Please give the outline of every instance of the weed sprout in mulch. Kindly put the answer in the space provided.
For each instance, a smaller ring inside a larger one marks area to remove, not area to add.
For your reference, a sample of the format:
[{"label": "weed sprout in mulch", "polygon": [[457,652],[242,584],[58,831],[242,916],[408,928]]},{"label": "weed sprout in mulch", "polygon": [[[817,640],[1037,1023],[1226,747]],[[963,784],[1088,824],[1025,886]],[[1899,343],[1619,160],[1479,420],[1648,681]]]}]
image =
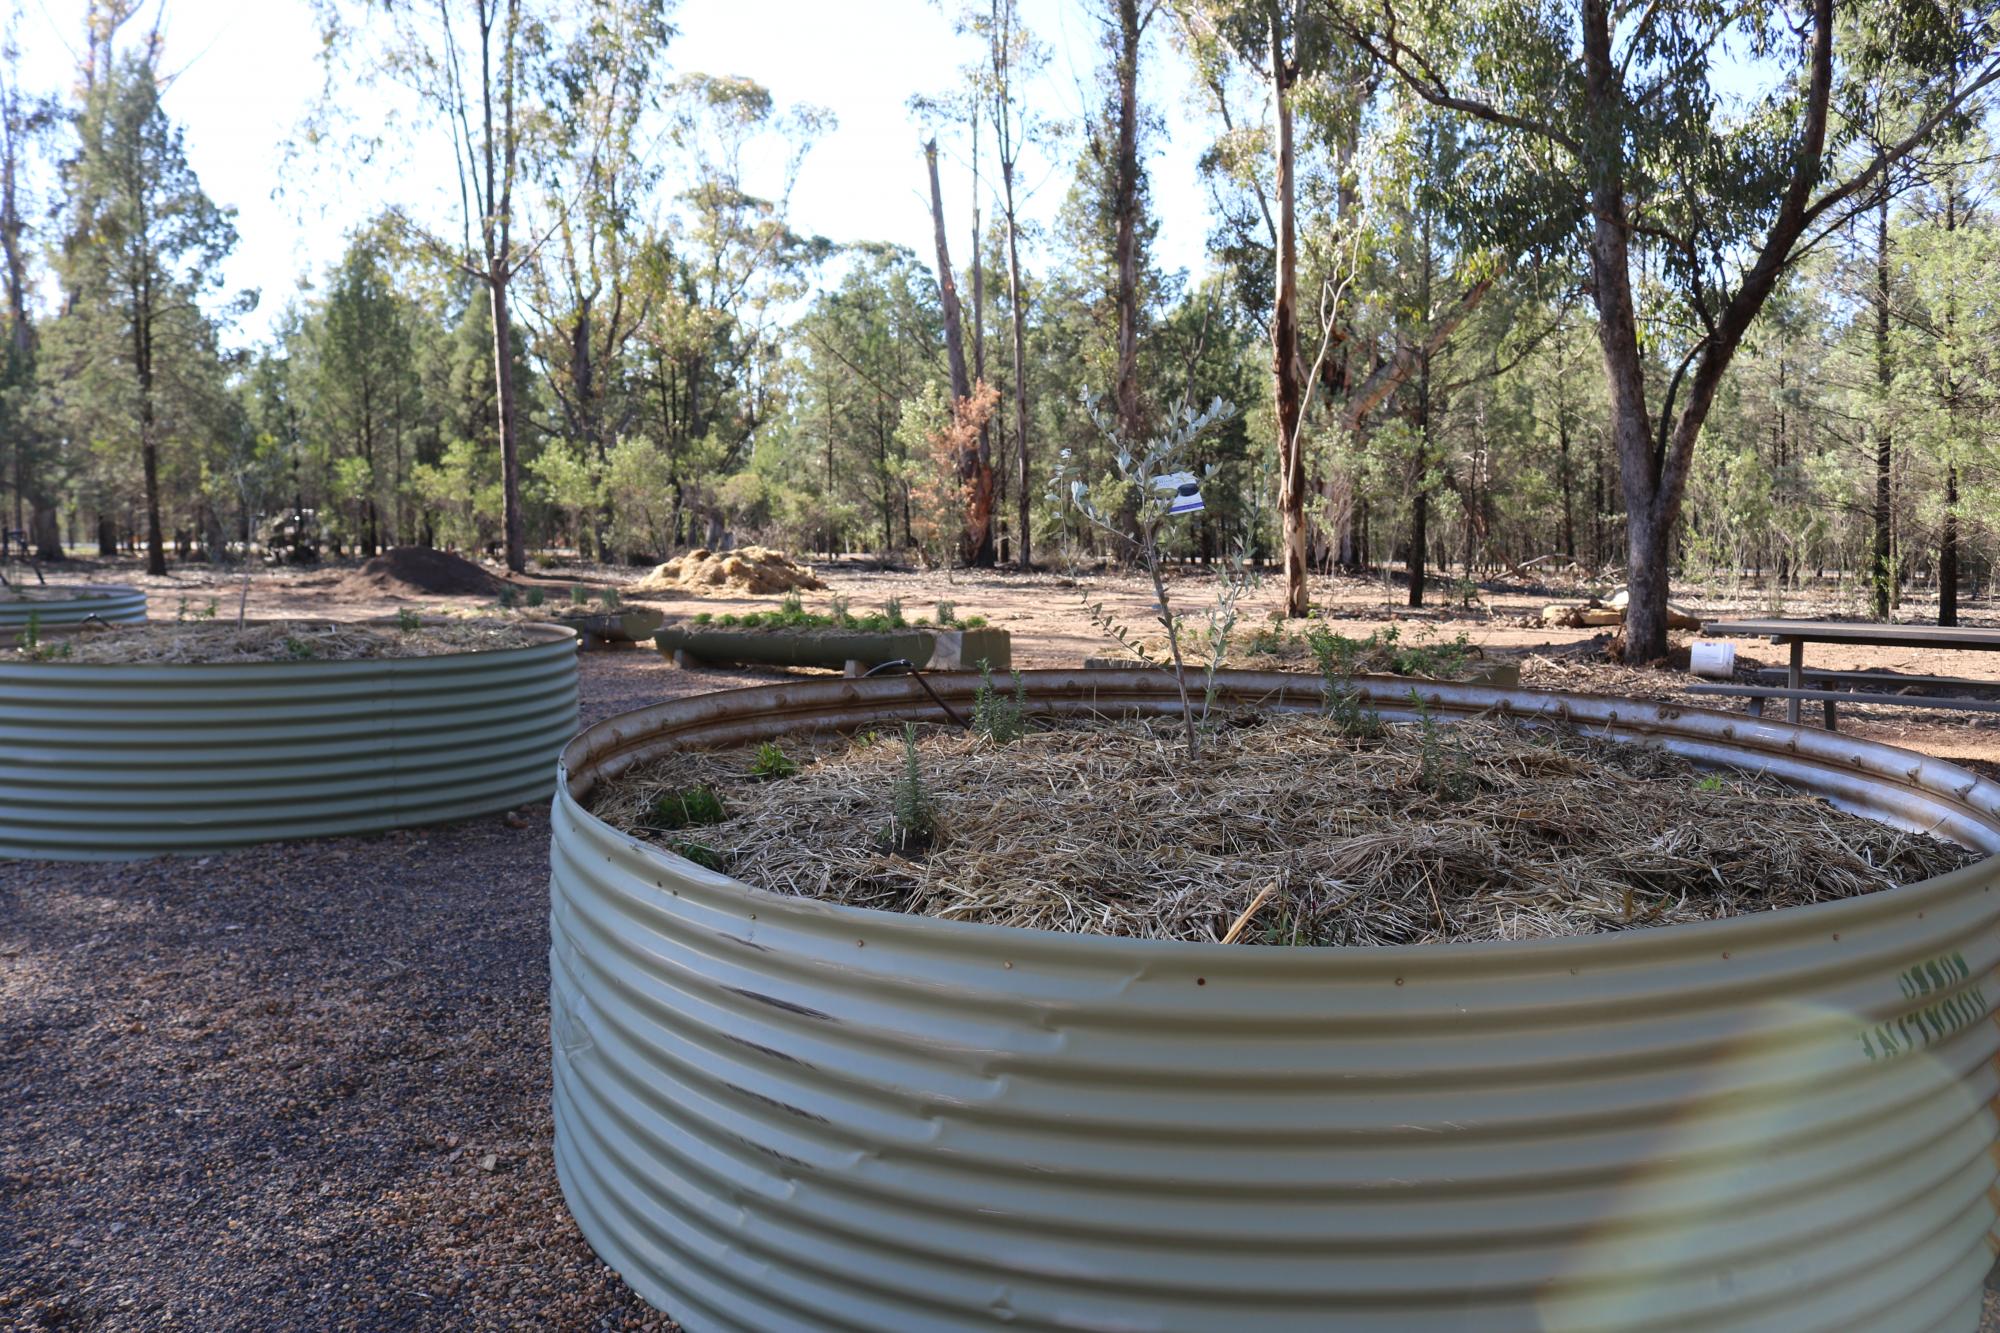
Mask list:
[{"label": "weed sprout in mulch", "polygon": [[723,815],[698,829],[704,862],[767,890],[944,918],[1087,933],[1199,941],[1219,940],[1254,901],[1263,900],[1238,938],[1248,944],[1356,945],[1567,936],[1725,917],[1864,894],[1942,873],[1977,859],[1975,852],[1858,817],[1771,780],[1736,772],[1707,773],[1658,748],[1499,719],[1385,726],[1364,708],[1335,708],[1322,715],[1247,715],[1213,729],[1195,762],[1177,742],[1180,719],[1094,720],[992,735],[933,726],[909,735],[805,733],[782,739],[787,776],[754,748],[682,751],[622,775],[594,792],[593,809],[611,824],[673,846],[694,841],[688,829],[662,829],[653,812],[677,793],[712,790]]}]

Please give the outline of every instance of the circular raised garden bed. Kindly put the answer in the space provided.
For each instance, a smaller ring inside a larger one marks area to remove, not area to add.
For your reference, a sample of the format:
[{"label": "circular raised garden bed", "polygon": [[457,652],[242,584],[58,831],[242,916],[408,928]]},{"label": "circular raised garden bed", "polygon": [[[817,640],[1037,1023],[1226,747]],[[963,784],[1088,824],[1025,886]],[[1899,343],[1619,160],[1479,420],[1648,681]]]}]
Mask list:
[{"label": "circular raised garden bed", "polygon": [[107,623],[138,623],[146,620],[147,602],[145,591],[126,585],[89,585],[34,587],[14,591],[0,590],[0,633],[22,630],[32,622],[43,629],[82,623],[93,619]]},{"label": "circular raised garden bed", "polygon": [[553,782],[552,763],[577,719],[576,635],[567,626],[518,626],[523,647],[374,659],[122,664],[62,660],[63,639],[86,629],[42,637],[51,661],[0,660],[0,857],[109,860],[194,852],[270,840],[346,834],[450,821],[547,798]]},{"label": "circular raised garden bed", "polygon": [[[584,808],[595,785],[680,747],[763,740],[808,727],[870,728],[939,716],[915,680],[798,683],[677,700],[599,723],[565,748],[552,823],[552,1022],[557,1171],[590,1243],[643,1296],[691,1328],[1063,1327],[1437,1329],[1974,1329],[1994,1245],[2000,858],[1862,897],[1702,923],[1554,940],[1367,948],[1269,948],[1061,934],[873,911],[762,891],[615,830]],[[1933,758],[1800,727],[1627,700],[1427,683],[1421,706],[1439,720],[1505,710],[1659,745],[1699,762],[1765,771],[1884,822],[2000,852],[2000,787]],[[1045,715],[1174,709],[1172,680],[1159,672],[1026,672],[1030,711]],[[1225,673],[1221,697],[1234,708],[1320,709],[1319,685],[1281,674]],[[1414,717],[1409,681],[1357,679],[1354,686],[1389,721]],[[977,676],[931,676],[947,701],[969,703]],[[1303,776],[1301,799],[1340,799]]]}]

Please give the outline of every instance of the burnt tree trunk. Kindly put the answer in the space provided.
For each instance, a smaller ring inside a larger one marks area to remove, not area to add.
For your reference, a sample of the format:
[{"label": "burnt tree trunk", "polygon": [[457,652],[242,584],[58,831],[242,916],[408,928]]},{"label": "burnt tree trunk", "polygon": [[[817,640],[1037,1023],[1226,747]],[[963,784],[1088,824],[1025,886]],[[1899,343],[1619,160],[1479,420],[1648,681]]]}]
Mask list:
[{"label": "burnt tree trunk", "polygon": [[[954,414],[973,394],[965,353],[962,311],[951,266],[937,167],[936,143],[934,139],[925,145],[933,219],[940,297],[951,377]],[[961,563],[992,563],[991,465],[983,466],[977,437],[960,448],[957,471],[960,487],[966,499],[966,514],[959,545]]]}]

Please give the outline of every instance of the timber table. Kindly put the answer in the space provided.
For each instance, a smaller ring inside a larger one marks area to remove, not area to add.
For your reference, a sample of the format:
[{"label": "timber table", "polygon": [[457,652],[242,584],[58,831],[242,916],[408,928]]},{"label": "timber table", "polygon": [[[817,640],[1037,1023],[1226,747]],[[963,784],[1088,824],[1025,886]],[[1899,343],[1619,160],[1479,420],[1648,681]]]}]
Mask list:
[{"label": "timber table", "polygon": [[[2000,651],[2000,627],[1947,627],[1870,622],[1824,621],[1776,618],[1708,623],[1704,627],[1704,634],[1721,637],[1763,637],[1776,644],[1789,645],[1787,688],[1800,691],[1805,674],[1803,656],[1807,643],[1820,643],[1950,650]],[[1800,720],[1801,698],[1787,698],[1787,720],[1795,724]]]}]

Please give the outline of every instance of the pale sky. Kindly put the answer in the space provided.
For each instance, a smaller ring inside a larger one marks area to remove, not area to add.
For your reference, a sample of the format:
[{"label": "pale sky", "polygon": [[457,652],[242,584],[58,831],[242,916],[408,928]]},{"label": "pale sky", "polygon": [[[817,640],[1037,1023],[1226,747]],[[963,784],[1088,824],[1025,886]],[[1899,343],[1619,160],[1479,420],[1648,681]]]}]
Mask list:
[{"label": "pale sky", "polygon": [[[911,94],[947,91],[957,69],[980,53],[975,42],[955,36],[940,7],[925,0],[682,0],[668,59],[674,71],[748,76],[769,87],[780,104],[807,102],[832,110],[840,123],[810,154],[793,198],[794,226],[841,241],[890,240],[933,258],[918,123],[906,107]],[[261,338],[306,271],[320,272],[339,255],[341,233],[391,201],[423,211],[450,163],[433,158],[374,179],[322,175],[313,186],[273,200],[285,142],[320,86],[315,37],[305,0],[153,0],[134,29],[165,3],[166,70],[178,72],[164,103],[185,130],[189,157],[211,197],[238,210],[239,245],[225,273],[229,290],[259,287],[263,303],[230,341]],[[1161,223],[1155,258],[1162,268],[1205,272],[1206,198],[1194,164],[1211,131],[1187,103],[1187,76],[1162,32],[1154,34],[1142,94],[1166,122],[1148,164],[1155,213]],[[1074,121],[1094,92],[1099,26],[1081,0],[1021,0],[1022,20],[1054,53],[1045,74],[1022,94],[1051,116]],[[45,91],[72,85],[85,7],[82,0],[8,0],[17,12],[26,83]],[[1069,184],[1068,150],[1057,160],[1031,157],[1023,165],[1027,218],[1051,220]],[[954,263],[969,249],[970,179],[961,145],[943,163]]]}]

